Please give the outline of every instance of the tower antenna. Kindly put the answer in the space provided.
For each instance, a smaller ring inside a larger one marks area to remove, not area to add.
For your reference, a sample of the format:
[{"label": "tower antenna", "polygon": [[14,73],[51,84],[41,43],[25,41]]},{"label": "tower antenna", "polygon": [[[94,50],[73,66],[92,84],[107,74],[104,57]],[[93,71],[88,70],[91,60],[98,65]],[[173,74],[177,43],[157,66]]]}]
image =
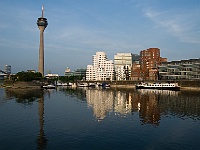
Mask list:
[{"label": "tower antenna", "polygon": [[42,6],[42,19],[44,16],[44,3]]}]

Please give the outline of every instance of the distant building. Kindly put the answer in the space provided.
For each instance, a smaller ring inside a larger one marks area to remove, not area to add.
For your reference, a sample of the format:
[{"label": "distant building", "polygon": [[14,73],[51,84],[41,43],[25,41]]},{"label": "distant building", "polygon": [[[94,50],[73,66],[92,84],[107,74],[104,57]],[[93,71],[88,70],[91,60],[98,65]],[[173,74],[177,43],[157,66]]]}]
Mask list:
[{"label": "distant building", "polygon": [[4,72],[8,74],[9,76],[11,73],[11,66],[9,65],[5,65],[4,68]]},{"label": "distant building", "polygon": [[71,70],[71,69],[67,67],[68,68],[64,71],[66,72],[70,72]]},{"label": "distant building", "polygon": [[51,78],[49,79],[57,78],[60,76],[57,74],[48,74],[44,76],[47,78]]},{"label": "distant building", "polygon": [[174,61],[162,63],[163,64],[158,67],[159,73],[159,79],[162,80],[199,80],[200,78],[200,58],[198,59],[192,59],[186,60]]},{"label": "distant building", "polygon": [[86,78],[87,81],[99,81],[110,80],[114,80],[114,64],[112,60],[108,60],[105,52],[96,52],[96,55],[93,55],[93,65],[87,65]]},{"label": "distant building", "polygon": [[27,70],[27,72],[31,72],[36,73],[36,70]]},{"label": "distant building", "polygon": [[70,68],[67,68],[65,71],[65,76],[69,76],[67,77],[73,76],[78,77],[82,77],[83,81],[85,79],[86,75],[86,69],[78,69],[74,71],[71,71]]}]

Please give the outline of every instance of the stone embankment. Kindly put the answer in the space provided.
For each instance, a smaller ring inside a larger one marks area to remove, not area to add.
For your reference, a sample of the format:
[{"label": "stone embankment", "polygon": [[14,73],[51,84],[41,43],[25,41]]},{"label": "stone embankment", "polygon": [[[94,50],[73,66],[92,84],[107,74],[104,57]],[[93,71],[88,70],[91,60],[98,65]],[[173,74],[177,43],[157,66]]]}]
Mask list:
[{"label": "stone embankment", "polygon": [[[16,89],[41,89],[41,83],[33,82],[13,82],[15,83],[9,82],[5,82],[3,85],[4,87]],[[181,90],[193,90],[200,91],[200,80],[187,81],[185,80],[183,81],[155,81],[157,82],[164,83],[168,82],[175,83],[173,82],[179,83],[177,84],[181,86]],[[110,84],[111,88],[118,88],[131,89],[136,87],[134,86],[140,82],[141,81],[104,81]],[[92,82],[99,82],[99,83],[103,81],[94,81]],[[154,81],[144,81],[147,82],[156,82]],[[92,81],[86,81],[89,83],[89,82],[91,83]],[[87,82],[85,81],[78,81],[81,82]]]},{"label": "stone embankment", "polygon": [[40,83],[32,82],[21,82],[23,81],[16,82],[12,83],[14,82],[5,81],[7,82],[4,82],[2,86],[7,88],[18,89],[41,89],[41,84]]},{"label": "stone embankment", "polygon": [[[149,82],[153,83],[151,82],[168,83],[166,82],[174,83],[178,83],[179,86],[181,86],[181,90],[199,90],[200,92],[200,80],[191,80],[193,81],[185,80],[179,81],[165,80],[165,81],[163,80],[161,81],[143,81],[145,82]],[[128,81],[92,81],[95,82],[106,82],[110,84],[111,86],[111,88],[125,88],[129,89],[134,88],[136,87],[134,86],[140,82],[142,81],[130,81],[126,80]],[[86,81],[81,81],[84,82]]]}]

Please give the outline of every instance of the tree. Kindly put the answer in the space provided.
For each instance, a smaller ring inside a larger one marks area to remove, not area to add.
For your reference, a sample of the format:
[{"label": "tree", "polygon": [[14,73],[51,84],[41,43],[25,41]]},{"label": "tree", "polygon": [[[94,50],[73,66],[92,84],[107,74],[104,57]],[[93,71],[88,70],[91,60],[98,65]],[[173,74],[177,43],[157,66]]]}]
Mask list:
[{"label": "tree", "polygon": [[27,72],[21,71],[23,72],[19,72],[16,74],[17,80],[18,81],[26,81],[29,82],[27,81],[40,80],[42,78],[42,74],[38,72],[34,73],[35,72]]}]

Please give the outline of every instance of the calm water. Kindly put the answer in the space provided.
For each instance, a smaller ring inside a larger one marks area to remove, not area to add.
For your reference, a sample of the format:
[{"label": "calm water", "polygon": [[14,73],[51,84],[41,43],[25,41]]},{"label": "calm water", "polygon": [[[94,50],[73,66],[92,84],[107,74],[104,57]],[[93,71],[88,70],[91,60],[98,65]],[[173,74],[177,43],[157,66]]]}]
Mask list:
[{"label": "calm water", "polygon": [[81,88],[77,89],[63,88],[60,87],[55,90],[33,91],[10,91],[0,88],[0,150],[17,149],[50,149],[54,150],[63,149],[99,149],[103,150],[110,149],[145,149],[149,150],[172,149],[190,149],[192,150],[199,149],[200,139],[200,92],[169,91],[135,90],[87,89]]}]

